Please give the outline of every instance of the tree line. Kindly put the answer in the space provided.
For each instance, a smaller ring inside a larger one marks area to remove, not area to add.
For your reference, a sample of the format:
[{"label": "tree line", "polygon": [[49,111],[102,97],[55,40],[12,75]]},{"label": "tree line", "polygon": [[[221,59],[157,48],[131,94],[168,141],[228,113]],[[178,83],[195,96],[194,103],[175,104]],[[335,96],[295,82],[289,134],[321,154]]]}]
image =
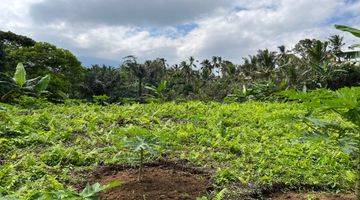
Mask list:
[{"label": "tree line", "polygon": [[[44,42],[37,42],[30,38],[12,33],[0,31],[0,81],[13,74],[18,63],[23,63],[29,78],[35,78],[41,76],[50,75],[51,79],[45,95],[50,101],[60,101],[66,98],[86,99],[90,101],[101,100],[108,102],[120,102],[133,101],[146,102],[156,100],[183,100],[195,99],[207,101],[222,101],[226,100],[241,101],[252,99],[266,99],[278,91],[290,89],[305,90],[320,88],[336,89],[347,86],[360,86],[360,69],[357,51],[344,51],[343,37],[335,34],[324,41],[316,39],[304,39],[299,41],[293,49],[288,49],[284,46],[279,46],[277,51],[271,51],[267,49],[258,50],[256,54],[244,58],[240,65],[215,55],[210,59],[198,60],[192,57],[173,65],[169,65],[163,57],[139,63],[135,56],[128,56],[122,59],[120,65],[116,67],[104,65],[93,65],[89,67],[82,66],[80,61],[69,51]],[[0,97],[10,89],[0,84]]]}]

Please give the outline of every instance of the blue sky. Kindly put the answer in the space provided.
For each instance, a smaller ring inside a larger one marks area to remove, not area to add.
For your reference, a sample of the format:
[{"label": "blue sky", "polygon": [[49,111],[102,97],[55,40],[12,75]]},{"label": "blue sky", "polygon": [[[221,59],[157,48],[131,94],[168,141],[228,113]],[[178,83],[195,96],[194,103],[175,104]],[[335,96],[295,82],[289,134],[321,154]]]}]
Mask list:
[{"label": "blue sky", "polygon": [[333,28],[333,24],[344,24],[360,28],[360,0],[220,0],[134,0],[130,1],[124,0],[1,0],[0,29],[29,36],[39,41],[49,42],[72,51],[86,65],[103,63],[115,66],[121,63],[122,58],[128,55],[135,55],[141,60],[163,57],[171,63],[175,63],[190,56],[194,56],[199,59],[207,58],[216,55],[239,62],[247,55],[255,53],[257,49],[268,48],[274,50],[280,45],[286,45],[289,49],[299,40],[305,38],[313,38],[326,39],[332,34],[343,34],[347,43],[357,42],[351,35],[337,31]]}]

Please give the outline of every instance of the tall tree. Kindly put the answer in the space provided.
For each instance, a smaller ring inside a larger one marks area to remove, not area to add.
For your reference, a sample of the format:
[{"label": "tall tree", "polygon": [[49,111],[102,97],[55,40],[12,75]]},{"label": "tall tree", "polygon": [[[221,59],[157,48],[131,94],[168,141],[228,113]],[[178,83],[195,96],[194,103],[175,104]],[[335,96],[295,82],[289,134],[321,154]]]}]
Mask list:
[{"label": "tall tree", "polygon": [[272,52],[267,49],[264,50],[259,50],[256,56],[257,57],[256,62],[257,65],[256,65],[259,76],[260,79],[264,79],[268,82],[271,78],[276,65],[276,52]]},{"label": "tall tree", "polygon": [[81,85],[81,97],[84,98],[91,99],[93,95],[105,95],[109,96],[111,101],[118,99],[120,96],[120,89],[122,82],[120,75],[119,70],[113,67],[109,66],[101,65],[103,66],[94,65],[90,68],[86,69],[83,83]]},{"label": "tall tree", "polygon": [[329,45],[331,48],[331,52],[335,54],[335,55],[339,55],[342,51],[341,48],[346,44],[343,41],[343,37],[339,35],[332,35],[331,37],[330,35],[329,41]]},{"label": "tall tree", "polygon": [[63,49],[57,47],[48,43],[37,42],[34,46],[24,47],[8,50],[6,58],[8,69],[14,68],[18,62],[22,62],[25,66],[30,78],[33,78],[39,76],[43,76],[46,74],[50,74],[52,78],[49,85],[48,90],[54,94],[59,91],[70,94],[71,97],[76,97],[79,86],[83,77],[83,68],[78,60],[70,51]]},{"label": "tall tree", "polygon": [[328,42],[324,42],[317,40],[312,47],[311,47],[306,51],[309,62],[312,65],[320,65],[325,61],[326,61],[327,56],[329,56],[329,53],[327,49],[328,45]]},{"label": "tall tree", "polygon": [[213,71],[213,66],[209,60],[207,59],[206,59],[201,62],[202,67],[201,68],[201,76],[202,78],[205,82],[209,80],[213,74],[212,69]]},{"label": "tall tree", "polygon": [[28,47],[34,46],[36,42],[32,39],[25,36],[14,34],[16,33],[0,31],[0,72],[7,73],[8,75],[12,74],[15,70],[15,67],[17,63],[11,63],[10,65],[6,65],[7,61],[6,60],[6,52],[9,51],[15,50],[19,48]]},{"label": "tall tree", "polygon": [[146,83],[156,87],[157,86],[161,83],[163,78],[164,78],[166,71],[166,60],[161,58],[158,58],[154,60],[146,60],[144,64],[146,65],[147,73],[145,79]]},{"label": "tall tree", "polygon": [[0,31],[0,42],[3,42],[3,44],[15,47],[17,48],[22,47],[29,47],[34,46],[36,42],[32,39],[25,36],[14,34],[16,33]]},{"label": "tall tree", "polygon": [[127,56],[124,61],[123,64],[133,75],[137,77],[138,81],[138,97],[140,101],[142,101],[143,89],[143,81],[146,76],[147,71],[146,66],[148,65],[144,64],[139,64],[134,56]]}]

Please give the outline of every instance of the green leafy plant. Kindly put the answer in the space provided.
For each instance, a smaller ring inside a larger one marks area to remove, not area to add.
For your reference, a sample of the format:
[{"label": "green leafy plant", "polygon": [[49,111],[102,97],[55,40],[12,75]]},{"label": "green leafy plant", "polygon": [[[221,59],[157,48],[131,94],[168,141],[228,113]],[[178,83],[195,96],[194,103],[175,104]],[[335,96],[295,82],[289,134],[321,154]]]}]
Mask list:
[{"label": "green leafy plant", "polygon": [[343,117],[359,127],[360,129],[360,89],[355,87],[351,87],[353,88],[343,88],[339,90],[336,91],[336,94],[337,98],[327,100],[323,102],[324,105],[322,109],[325,110],[323,111],[329,110],[333,111],[339,114]]},{"label": "green leafy plant", "polygon": [[62,195],[63,199],[72,199],[67,195],[73,191],[72,186],[83,179],[82,171],[94,169],[99,165],[122,164],[134,164],[137,168],[141,165],[141,176],[146,176],[145,164],[161,156],[166,150],[166,160],[187,160],[189,164],[201,167],[218,169],[212,180],[220,190],[226,187],[229,191],[225,195],[237,195],[235,186],[258,188],[276,183],[283,184],[291,188],[296,188],[300,185],[307,185],[334,192],[339,191],[353,191],[358,177],[358,160],[355,149],[348,148],[352,143],[360,141],[357,126],[338,113],[353,113],[358,101],[356,99],[359,89],[355,87],[333,91],[324,89],[315,91],[301,92],[292,91],[296,97],[282,102],[267,102],[251,101],[243,103],[224,104],[216,102],[189,101],[180,103],[172,102],[100,106],[83,102],[60,104],[49,103],[36,109],[25,106],[0,103],[6,110],[0,112],[0,198],[27,199],[37,192],[46,191],[52,195],[47,199],[57,199]]},{"label": "green leafy plant", "polygon": [[163,100],[164,98],[164,91],[166,90],[168,83],[167,81],[162,81],[157,87],[149,86],[145,86],[145,88],[155,93],[159,98]]},{"label": "green leafy plant", "polygon": [[63,199],[84,200],[100,200],[100,193],[116,187],[121,186],[121,182],[119,181],[113,181],[108,184],[104,185],[100,185],[99,183],[94,183],[93,185],[87,184],[85,188],[80,192],[75,192],[77,191],[67,189],[55,190],[47,190],[34,193],[30,198],[27,199],[32,200],[46,200]]},{"label": "green leafy plant", "polygon": [[228,190],[229,189],[225,188],[223,189],[219,192],[217,193],[214,199],[215,200],[223,200],[225,196],[225,195]]},{"label": "green leafy plant", "polygon": [[154,148],[156,144],[152,142],[146,140],[142,137],[138,136],[135,137],[137,138],[127,141],[127,147],[130,147],[133,151],[137,153],[139,158],[139,174],[138,179],[139,181],[142,180],[143,172],[143,167],[145,159],[145,156],[149,154],[155,154]]},{"label": "green leafy plant", "polygon": [[246,87],[244,84],[242,90],[237,97],[237,100],[240,102],[244,102],[250,100],[271,100],[276,98],[276,97],[275,93],[280,89],[272,82],[266,82],[262,83],[258,83],[252,84],[250,87]]},{"label": "green leafy plant", "polygon": [[26,71],[22,63],[19,63],[16,68],[13,78],[5,77],[2,78],[6,80],[0,80],[0,85],[6,85],[3,87],[8,89],[3,91],[0,90],[1,97],[0,98],[1,101],[5,101],[9,99],[23,95],[37,96],[41,94],[42,93],[44,93],[50,81],[50,75],[47,75],[43,77],[39,77],[32,79],[26,80]]},{"label": "green leafy plant", "polygon": [[215,195],[213,198],[209,198],[205,196],[199,197],[195,199],[197,200],[211,200],[209,199],[216,200],[221,200],[225,199],[225,195],[227,191],[228,193],[228,189],[226,188],[224,188],[217,193]]},{"label": "green leafy plant", "polygon": [[85,200],[100,200],[99,193],[100,195],[100,192],[108,190],[112,188],[117,187],[121,185],[121,182],[119,181],[114,181],[106,185],[103,185],[103,186],[98,183],[94,183],[93,185],[87,184],[87,186],[83,189],[84,190],[77,195],[79,196]]},{"label": "green leafy plant", "polygon": [[99,95],[95,96],[94,94],[93,99],[93,100],[96,104],[101,105],[106,105],[110,104],[108,103],[110,98],[111,97],[109,97],[106,95]]},{"label": "green leafy plant", "polygon": [[[344,133],[339,133],[339,136],[337,138],[337,143],[345,153],[349,154],[353,154],[355,158],[359,158],[359,145],[360,119],[360,87],[354,87],[350,88],[342,88],[336,91],[326,91],[322,90],[310,92],[310,94],[304,93],[300,94],[295,92],[283,93],[288,95],[288,97],[295,99],[299,99],[303,101],[315,109],[308,113],[308,115],[304,119],[314,132],[309,138],[319,138],[323,140],[330,140],[331,135],[327,133],[333,133],[335,129],[342,131],[340,126],[338,124],[330,123],[312,116],[312,113],[315,111],[322,112],[320,113],[333,112],[339,114],[343,119],[348,121],[355,125],[355,133],[358,133],[353,135],[349,135]],[[309,98],[309,96],[318,96],[314,98]],[[356,161],[357,165],[359,165],[359,160]],[[360,190],[358,185],[357,187],[357,191]],[[358,196],[360,194],[358,191]]]},{"label": "green leafy plant", "polygon": [[16,68],[16,69],[13,80],[21,87],[25,84],[26,80],[26,72],[24,67],[22,63],[19,63]]}]

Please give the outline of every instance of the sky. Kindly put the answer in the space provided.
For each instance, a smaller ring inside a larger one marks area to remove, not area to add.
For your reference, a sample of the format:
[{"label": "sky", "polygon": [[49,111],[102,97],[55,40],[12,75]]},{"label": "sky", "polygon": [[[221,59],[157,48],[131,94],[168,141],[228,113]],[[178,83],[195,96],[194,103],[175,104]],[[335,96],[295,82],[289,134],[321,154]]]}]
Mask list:
[{"label": "sky", "polygon": [[48,42],[72,51],[84,65],[98,64],[119,65],[124,57],[128,55],[135,55],[141,61],[158,58],[165,58],[170,64],[176,63],[191,56],[201,59],[219,56],[240,63],[242,58],[255,53],[259,49],[267,48],[271,50],[276,50],[278,46],[283,45],[290,49],[298,41],[305,38],[327,39],[331,34],[342,34],[348,44],[355,43],[356,39],[349,34],[334,29],[334,24],[341,24],[360,28],[360,0],[0,0],[0,30],[12,32],[30,37],[38,41]]}]

